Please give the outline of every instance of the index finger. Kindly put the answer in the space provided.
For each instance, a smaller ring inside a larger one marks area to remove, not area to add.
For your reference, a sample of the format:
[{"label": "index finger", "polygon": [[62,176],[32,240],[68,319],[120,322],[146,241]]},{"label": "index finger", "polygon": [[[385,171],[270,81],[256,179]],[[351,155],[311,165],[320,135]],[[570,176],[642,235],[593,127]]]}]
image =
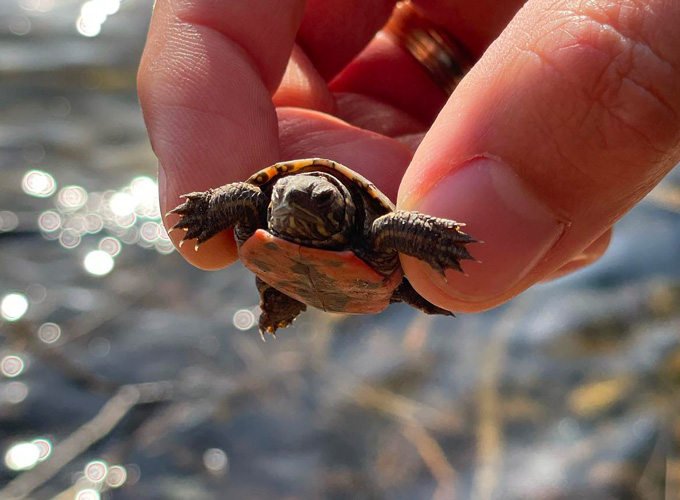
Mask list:
[{"label": "index finger", "polygon": [[[179,202],[179,196],[189,191],[200,191],[247,177],[262,166],[275,163],[278,158],[278,135],[277,118],[271,98],[281,79],[291,52],[304,7],[304,0],[250,0],[246,2],[218,2],[175,0],[160,0],[156,3],[138,76],[138,92],[152,147],[159,160],[159,182],[161,186],[161,209],[163,214]],[[212,267],[217,261],[226,265],[236,260],[236,250],[231,235],[221,234],[206,243],[199,253],[187,251],[184,256],[197,267]],[[225,256],[215,260],[215,254],[219,252]]]}]

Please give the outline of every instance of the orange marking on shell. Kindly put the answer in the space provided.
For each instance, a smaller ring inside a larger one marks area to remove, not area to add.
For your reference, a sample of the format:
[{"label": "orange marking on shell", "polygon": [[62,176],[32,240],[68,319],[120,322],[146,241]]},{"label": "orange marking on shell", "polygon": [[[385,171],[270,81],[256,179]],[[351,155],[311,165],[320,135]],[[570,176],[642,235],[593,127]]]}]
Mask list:
[{"label": "orange marking on shell", "polygon": [[[314,307],[331,312],[366,314],[380,312],[388,306],[394,289],[401,283],[403,276],[400,268],[388,276],[381,275],[360,259],[351,251],[331,251],[302,246],[276,237],[265,231],[260,229],[240,247],[239,252],[244,265],[267,283],[296,299]],[[254,263],[265,261],[270,270],[264,270]]]},{"label": "orange marking on shell", "polygon": [[381,192],[377,189],[375,185],[356,172],[341,164],[331,160],[320,158],[314,158],[310,159],[303,159],[277,163],[266,168],[252,175],[246,182],[259,186],[269,183],[273,179],[284,174],[289,175],[303,169],[308,168],[313,171],[315,166],[320,167],[324,167],[337,172],[338,176],[346,178],[357,187],[366,193],[378,203],[382,205],[389,211],[395,209],[393,203]]}]

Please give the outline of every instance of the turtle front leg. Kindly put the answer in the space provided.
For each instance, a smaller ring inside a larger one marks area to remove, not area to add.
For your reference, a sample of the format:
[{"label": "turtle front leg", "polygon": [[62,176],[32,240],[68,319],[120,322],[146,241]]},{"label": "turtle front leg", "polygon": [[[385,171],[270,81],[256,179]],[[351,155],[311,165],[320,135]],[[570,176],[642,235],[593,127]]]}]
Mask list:
[{"label": "turtle front leg", "polygon": [[260,295],[261,301],[260,303],[261,313],[259,321],[259,330],[263,340],[265,340],[265,332],[275,337],[277,329],[289,326],[298,315],[308,308],[305,304],[289,296],[270,286],[258,277],[256,277],[256,285]]},{"label": "turtle front leg", "polygon": [[382,254],[396,251],[416,258],[428,263],[435,270],[444,276],[446,269],[454,269],[462,272],[460,260],[475,260],[466,249],[466,244],[476,242],[474,238],[461,231],[462,224],[453,221],[416,212],[402,211],[395,211],[380,217],[374,221],[368,233],[372,250],[378,254]]},{"label": "turtle front leg", "polygon": [[257,187],[245,182],[238,182],[201,192],[194,192],[183,195],[186,201],[165,215],[178,214],[181,218],[169,231],[183,229],[186,233],[180,242],[180,246],[187,240],[196,239],[196,249],[202,243],[206,241],[218,233],[231,227],[236,227],[240,237],[245,240],[259,227],[264,223],[268,200],[266,195]]}]

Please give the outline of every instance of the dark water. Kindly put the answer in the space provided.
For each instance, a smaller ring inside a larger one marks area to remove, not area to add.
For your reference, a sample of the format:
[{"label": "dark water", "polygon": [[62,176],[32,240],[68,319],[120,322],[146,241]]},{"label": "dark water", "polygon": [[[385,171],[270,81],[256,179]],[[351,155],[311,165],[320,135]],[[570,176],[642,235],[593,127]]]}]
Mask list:
[{"label": "dark water", "polygon": [[252,324],[258,301],[252,278],[240,265],[214,274],[194,270],[173,252],[160,226],[155,199],[155,160],[149,147],[133,87],[151,2],[128,1],[119,6],[115,1],[89,2],[80,29],[92,38],[79,33],[75,25],[84,3],[58,0],[0,0],[0,250],[0,369],[0,498],[48,499],[420,499],[658,499],[679,497],[680,460],[676,447],[680,432],[676,394],[680,377],[680,174],[677,170],[618,225],[611,248],[601,262],[570,277],[537,287],[509,304],[488,313],[451,319],[427,317],[397,304],[378,316],[354,317],[308,313],[276,340],[263,344]]}]

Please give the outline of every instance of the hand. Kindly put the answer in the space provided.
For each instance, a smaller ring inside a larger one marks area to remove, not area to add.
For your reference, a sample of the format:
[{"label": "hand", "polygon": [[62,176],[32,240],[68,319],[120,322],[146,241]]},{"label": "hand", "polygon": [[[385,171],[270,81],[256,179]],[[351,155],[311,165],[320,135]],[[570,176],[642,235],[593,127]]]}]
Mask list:
[{"label": "hand", "polygon": [[[390,15],[394,1],[307,0],[260,0],[217,2],[206,0],[157,0],[139,75],[139,93],[152,144],[160,162],[159,177],[162,213],[179,204],[179,195],[245,179],[256,170],[280,160],[320,156],[334,159],[364,174],[402,208],[467,222],[467,232],[486,243],[469,246],[471,253],[483,263],[465,262],[467,276],[450,274],[447,283],[425,263],[403,257],[404,270],[415,288],[434,304],[455,311],[480,311],[502,303],[537,282],[577,269],[596,260],[606,249],[614,222],[633,206],[680,160],[680,4],[674,0],[594,0],[590,2],[531,0],[518,12],[521,0],[415,0],[423,15],[443,25],[477,56],[492,44],[448,100],[414,59],[385,36],[373,37]],[[212,270],[232,263],[237,257],[232,235],[223,233],[204,244],[198,253],[188,244],[180,252],[196,266]]]}]

